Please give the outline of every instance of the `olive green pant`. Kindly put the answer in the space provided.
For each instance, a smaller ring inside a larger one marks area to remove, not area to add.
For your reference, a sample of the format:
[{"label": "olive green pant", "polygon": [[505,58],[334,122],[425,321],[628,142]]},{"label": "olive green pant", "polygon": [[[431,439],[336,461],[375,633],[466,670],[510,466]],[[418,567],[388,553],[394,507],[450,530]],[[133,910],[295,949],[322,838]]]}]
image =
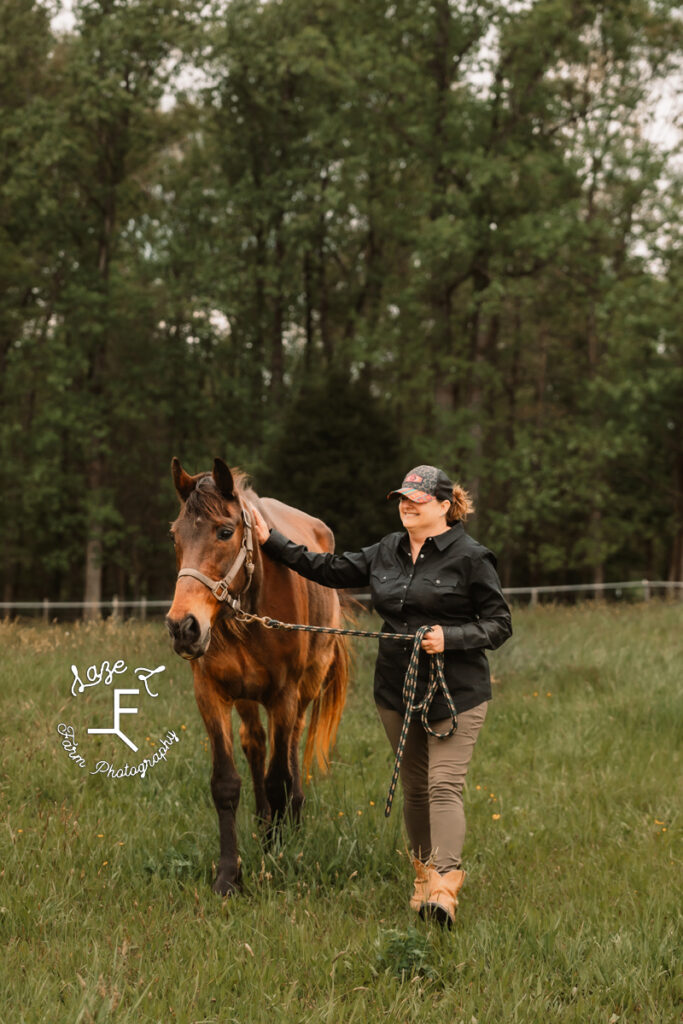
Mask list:
[{"label": "olive green pant", "polygon": [[[488,709],[488,701],[457,715],[458,729],[448,738],[437,738],[427,733],[419,721],[414,719],[410,725],[400,771],[404,800],[404,820],[414,856],[425,862],[432,861],[441,874],[460,867],[466,827],[462,794],[465,779],[476,741]],[[404,719],[398,712],[378,707],[378,712],[394,752],[397,748]],[[450,725],[450,719],[429,724],[438,732],[446,732]]]}]

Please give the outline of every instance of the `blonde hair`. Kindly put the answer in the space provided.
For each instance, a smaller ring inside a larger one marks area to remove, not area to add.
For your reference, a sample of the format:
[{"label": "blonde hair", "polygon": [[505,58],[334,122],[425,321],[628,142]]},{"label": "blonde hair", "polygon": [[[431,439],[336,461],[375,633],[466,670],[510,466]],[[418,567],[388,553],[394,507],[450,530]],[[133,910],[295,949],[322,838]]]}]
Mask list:
[{"label": "blonde hair", "polygon": [[470,514],[474,513],[475,509],[469,492],[458,484],[454,484],[452,494],[451,504],[446,516],[447,523],[452,524],[460,521],[465,522]]}]

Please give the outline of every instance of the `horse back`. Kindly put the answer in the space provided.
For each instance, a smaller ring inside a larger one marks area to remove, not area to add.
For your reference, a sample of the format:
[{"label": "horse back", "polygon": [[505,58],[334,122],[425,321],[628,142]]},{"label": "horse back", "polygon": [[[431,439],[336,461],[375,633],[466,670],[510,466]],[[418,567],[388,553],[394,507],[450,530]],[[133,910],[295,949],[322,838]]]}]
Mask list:
[{"label": "horse back", "polygon": [[315,551],[334,552],[334,536],[331,530],[324,522],[278,500],[271,498],[260,498],[249,493],[249,499],[259,510],[269,526],[273,527],[295,542]]},{"label": "horse back", "polygon": [[[340,625],[340,603],[338,595],[333,589],[326,588],[266,558],[263,562],[263,580],[257,607],[259,612],[284,621],[335,627]],[[273,498],[261,498],[252,492],[245,496],[259,510],[269,526],[278,530],[295,543],[317,552],[334,552],[334,536],[330,528],[322,521],[302,511]],[[329,638],[319,634],[299,633],[298,652],[308,664],[312,658],[320,663],[320,652],[324,648],[331,657],[334,652],[327,642]],[[271,638],[273,643],[290,648],[292,644],[292,634],[280,634]],[[317,693],[319,680],[315,687]]]}]

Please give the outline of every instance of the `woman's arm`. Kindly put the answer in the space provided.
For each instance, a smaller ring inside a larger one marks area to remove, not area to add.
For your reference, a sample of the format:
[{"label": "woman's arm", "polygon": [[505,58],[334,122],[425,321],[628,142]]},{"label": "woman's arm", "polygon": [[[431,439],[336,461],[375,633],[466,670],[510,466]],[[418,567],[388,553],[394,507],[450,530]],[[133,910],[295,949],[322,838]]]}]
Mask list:
[{"label": "woman's arm", "polygon": [[463,650],[485,648],[493,650],[501,646],[512,634],[511,614],[502,592],[501,585],[494,564],[492,555],[488,551],[473,563],[470,581],[470,595],[478,616],[477,619],[459,626],[443,626],[445,650]]},{"label": "woman's arm", "polygon": [[344,588],[368,585],[371,562],[378,545],[373,545],[358,552],[346,552],[342,556],[327,552],[312,552],[302,545],[297,545],[275,529],[270,530],[259,512],[252,506],[251,511],[254,532],[265,554],[306,578],[325,586],[333,588]]}]

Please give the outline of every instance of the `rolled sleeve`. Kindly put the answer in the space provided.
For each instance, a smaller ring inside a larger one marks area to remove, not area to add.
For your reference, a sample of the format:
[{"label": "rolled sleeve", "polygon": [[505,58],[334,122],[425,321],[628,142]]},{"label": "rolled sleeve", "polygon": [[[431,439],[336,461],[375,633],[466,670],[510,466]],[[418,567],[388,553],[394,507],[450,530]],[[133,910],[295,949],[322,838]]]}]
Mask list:
[{"label": "rolled sleeve", "polygon": [[367,585],[370,577],[370,566],[378,545],[373,545],[358,552],[346,552],[341,555],[325,552],[315,552],[293,542],[276,530],[272,528],[269,538],[262,546],[262,551],[273,560],[285,565],[305,578],[327,587],[340,589]]},{"label": "rolled sleeve", "polygon": [[479,618],[460,626],[443,626],[445,650],[467,650],[484,648],[494,650],[501,646],[512,634],[511,616],[509,608],[504,598],[492,555],[488,552],[473,563],[469,587],[470,597]]}]

